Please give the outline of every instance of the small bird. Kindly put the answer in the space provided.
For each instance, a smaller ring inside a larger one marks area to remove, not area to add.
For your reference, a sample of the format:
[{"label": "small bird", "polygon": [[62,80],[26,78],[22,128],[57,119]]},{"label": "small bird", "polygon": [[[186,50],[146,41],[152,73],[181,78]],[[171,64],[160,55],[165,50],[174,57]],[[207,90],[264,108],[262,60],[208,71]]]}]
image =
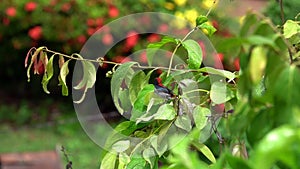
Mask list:
[{"label": "small bird", "polygon": [[155,90],[154,92],[161,97],[168,100],[175,97],[174,93],[169,89],[162,84],[162,79],[158,77],[159,78],[155,78],[154,82]]}]

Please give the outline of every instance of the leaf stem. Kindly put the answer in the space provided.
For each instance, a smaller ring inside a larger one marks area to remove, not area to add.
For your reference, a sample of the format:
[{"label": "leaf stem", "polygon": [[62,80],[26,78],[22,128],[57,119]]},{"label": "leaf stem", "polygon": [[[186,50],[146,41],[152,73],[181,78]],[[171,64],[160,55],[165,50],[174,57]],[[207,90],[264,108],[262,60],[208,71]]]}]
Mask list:
[{"label": "leaf stem", "polygon": [[175,54],[180,46],[182,45],[182,42],[186,40],[192,33],[198,29],[198,27],[196,27],[194,28],[186,34],[184,38],[179,42],[172,53],[169,64],[168,72],[167,73],[167,78],[170,74],[170,73],[172,66],[173,61]]}]

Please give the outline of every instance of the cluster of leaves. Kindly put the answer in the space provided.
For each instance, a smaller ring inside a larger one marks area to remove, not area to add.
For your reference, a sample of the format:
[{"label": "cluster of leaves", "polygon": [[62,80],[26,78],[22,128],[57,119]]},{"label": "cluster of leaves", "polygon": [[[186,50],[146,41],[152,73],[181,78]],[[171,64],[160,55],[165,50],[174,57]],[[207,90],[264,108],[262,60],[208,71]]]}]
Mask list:
[{"label": "cluster of leaves", "polygon": [[[164,37],[161,41],[147,45],[153,51],[158,50],[168,43],[176,45],[170,60],[170,67],[152,67],[151,64],[155,53],[147,53],[149,66],[141,66],[136,62],[127,62],[123,64],[115,64],[117,68],[112,70],[111,89],[113,100],[120,113],[129,119],[119,124],[108,139],[106,146],[108,150],[102,161],[101,168],[156,168],[160,165],[164,168],[185,168],[189,169],[198,168],[213,168],[218,169],[225,168],[299,168],[300,143],[300,107],[297,102],[300,98],[298,88],[300,84],[299,55],[299,20],[287,20],[280,30],[267,18],[258,14],[247,14],[241,26],[238,35],[222,40],[218,46],[220,51],[228,55],[237,55],[240,59],[240,67],[239,76],[231,72],[210,67],[201,67],[203,59],[203,53],[199,44],[187,36],[183,39],[177,39],[170,37]],[[56,53],[48,60],[46,54],[51,51],[43,47],[30,52],[31,60],[28,71],[33,64],[35,72],[39,74],[38,65],[44,65],[44,75],[43,86],[47,86],[47,83],[52,76],[51,70],[52,64],[51,58],[56,55],[62,58],[67,56]],[[74,89],[87,89],[94,85],[96,72],[93,64],[89,61],[76,54],[68,57],[70,59],[82,60],[84,69],[82,81]],[[173,89],[175,97],[166,100],[156,94],[154,85],[150,83],[159,68],[162,73],[158,75],[163,81],[163,85]],[[225,138],[225,148],[222,153],[217,153],[214,146],[210,147],[211,140],[204,143],[204,139],[214,130],[220,142],[224,143],[219,131],[223,131]],[[172,59],[178,48],[183,48],[187,55],[184,66],[178,66],[172,67]],[[214,28],[207,25],[207,17],[199,16],[196,21],[197,27],[191,31],[193,32],[200,28],[204,28],[214,33]],[[60,82],[63,87],[63,95],[67,85],[64,79],[68,73],[68,60],[61,65]],[[234,112],[227,120],[223,120],[217,130],[216,123],[220,118],[227,115],[233,108]],[[99,58],[96,63],[111,63]],[[212,109],[217,106],[221,106],[221,109]],[[84,97],[75,103],[80,103]],[[44,87],[45,92],[48,88]]]}]

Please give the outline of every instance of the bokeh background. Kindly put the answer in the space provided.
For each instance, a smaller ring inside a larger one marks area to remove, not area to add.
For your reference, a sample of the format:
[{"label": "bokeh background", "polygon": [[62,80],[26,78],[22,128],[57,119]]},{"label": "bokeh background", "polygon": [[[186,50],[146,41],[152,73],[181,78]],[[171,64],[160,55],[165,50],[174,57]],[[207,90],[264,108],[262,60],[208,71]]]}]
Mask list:
[{"label": "bokeh background", "polygon": [[[110,0],[42,0],[38,1],[22,0],[0,0],[0,105],[0,153],[27,152],[54,150],[57,145],[64,145],[70,153],[70,157],[76,168],[95,168],[100,164],[101,150],[86,136],[78,123],[73,107],[72,98],[61,96],[61,90],[56,79],[51,80],[49,84],[50,96],[42,91],[40,76],[33,76],[28,84],[24,65],[24,60],[28,51],[32,47],[45,46],[49,49],[68,54],[79,53],[83,45],[92,34],[104,25],[118,18],[129,14],[141,12],[163,12],[172,14],[176,16],[185,18],[193,24],[197,16],[206,14],[212,4],[213,0],[128,0],[124,1]],[[222,39],[230,37],[238,31],[234,29],[248,10],[253,9],[268,14],[276,24],[280,24],[278,3],[274,0],[250,0],[238,1],[222,0],[217,3],[210,16],[210,23],[218,29],[215,36],[210,39],[219,53],[217,57],[221,59],[225,68],[232,71],[240,69],[237,56],[222,50]],[[138,35],[133,31],[128,33],[128,38],[121,42],[108,53],[105,59],[120,62],[127,61],[126,57],[135,51],[140,49],[146,44],[159,41],[161,37],[155,34]],[[112,124],[120,118],[111,115],[115,110],[110,94],[110,79],[105,77],[106,72],[111,69],[108,65],[98,69],[96,88],[98,100],[101,104],[101,111],[106,114]],[[298,0],[284,1],[286,18],[292,18],[296,12],[294,6],[300,5]],[[106,45],[112,44],[114,40],[108,29],[106,34],[101,41]],[[168,22],[160,26],[160,30],[168,30]],[[141,55],[140,61],[145,62],[145,55]],[[71,83],[71,75],[67,80]],[[58,74],[58,68],[54,73]]]}]

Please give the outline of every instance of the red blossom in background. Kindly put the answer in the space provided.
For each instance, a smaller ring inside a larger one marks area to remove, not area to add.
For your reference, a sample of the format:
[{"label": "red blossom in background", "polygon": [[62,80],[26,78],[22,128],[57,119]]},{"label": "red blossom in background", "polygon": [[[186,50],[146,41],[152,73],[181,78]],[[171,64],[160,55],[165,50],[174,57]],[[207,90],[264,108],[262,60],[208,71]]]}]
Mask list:
[{"label": "red blossom in background", "polygon": [[30,12],[34,11],[37,7],[37,3],[35,2],[31,2],[33,1],[26,3],[25,6],[25,11]]},{"label": "red blossom in background", "polygon": [[115,56],[115,58],[114,56],[112,60],[115,62],[119,63],[123,63],[131,61],[132,60],[128,57],[122,56]]},{"label": "red blossom in background", "polygon": [[238,70],[236,71],[240,70],[240,63],[239,58],[237,58],[234,60],[234,64],[235,70]]},{"label": "red blossom in background", "polygon": [[215,68],[222,69],[223,69],[223,63],[224,55],[222,53],[218,53],[214,55],[214,64]]},{"label": "red blossom in background", "polygon": [[71,8],[71,4],[69,3],[65,3],[61,6],[61,10],[64,12],[68,12]]},{"label": "red blossom in background", "polygon": [[159,26],[158,31],[161,32],[167,32],[169,28],[170,27],[166,24],[163,24]]},{"label": "red blossom in background", "polygon": [[148,62],[147,57],[147,53],[148,52],[144,51],[140,54],[140,58],[139,59],[141,63],[147,63]]},{"label": "red blossom in background", "polygon": [[42,27],[40,26],[36,26],[32,28],[28,31],[28,33],[29,37],[33,39],[34,40],[39,40],[42,36]]},{"label": "red blossom in background", "polygon": [[109,5],[109,12],[108,10],[109,17],[114,18],[118,16],[119,14],[119,10],[113,5]]},{"label": "red blossom in background", "polygon": [[8,18],[4,17],[2,21],[2,23],[6,26],[10,24],[10,20]]},{"label": "red blossom in background", "polygon": [[139,37],[138,33],[135,31],[131,31],[129,32],[128,32],[126,40],[125,47],[130,49],[131,48],[135,46],[137,44]]},{"label": "red blossom in background", "polygon": [[150,34],[147,38],[148,42],[152,43],[155,42],[159,41],[161,39],[159,35],[157,34]]},{"label": "red blossom in background", "polygon": [[87,40],[85,36],[83,35],[81,35],[77,37],[77,41],[81,44],[84,44],[86,41]]},{"label": "red blossom in background", "polygon": [[106,45],[111,45],[113,42],[113,38],[111,34],[110,33],[106,33],[103,37],[102,39],[102,43]]},{"label": "red blossom in background", "polygon": [[15,7],[8,7],[6,10],[6,15],[12,17],[16,16],[16,14],[17,12]]}]

